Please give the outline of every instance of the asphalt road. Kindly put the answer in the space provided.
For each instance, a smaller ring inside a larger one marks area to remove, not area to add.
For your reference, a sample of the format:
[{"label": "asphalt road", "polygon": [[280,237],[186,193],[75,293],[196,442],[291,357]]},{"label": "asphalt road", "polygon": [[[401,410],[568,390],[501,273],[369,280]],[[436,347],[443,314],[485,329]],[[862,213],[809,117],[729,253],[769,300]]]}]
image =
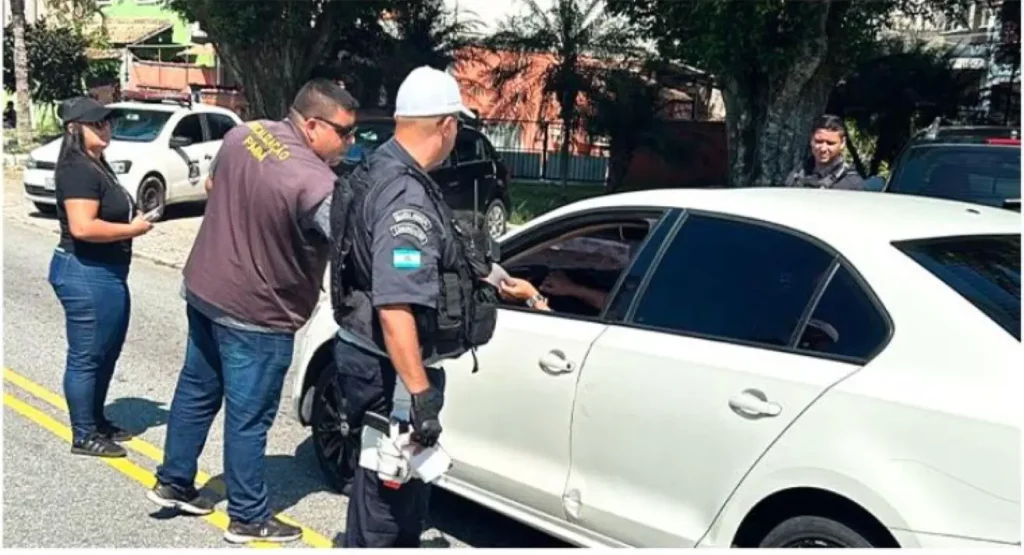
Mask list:
[{"label": "asphalt road", "polygon": [[[68,418],[62,404],[62,377],[66,344],[62,311],[45,277],[56,237],[51,232],[4,216],[4,255],[3,291],[4,361],[3,462],[3,547],[225,547],[221,532],[227,521],[225,500],[218,505],[218,513],[205,518],[169,515],[148,502],[144,496],[162,452],[168,408],[183,355],[186,332],[184,306],[178,294],[181,272],[136,258],[129,281],[133,305],[127,341],[108,396],[107,415],[128,429],[143,432],[130,446],[129,457],[116,463],[69,455]],[[344,534],[347,497],[327,490],[319,474],[308,431],[281,410],[270,433],[268,451],[268,483],[272,509],[307,528],[303,540],[287,547],[328,547],[339,542]],[[460,498],[435,489],[428,528],[424,534],[424,547],[561,547],[565,544]],[[218,416],[200,460],[200,469],[217,483],[222,467],[222,416]]]}]

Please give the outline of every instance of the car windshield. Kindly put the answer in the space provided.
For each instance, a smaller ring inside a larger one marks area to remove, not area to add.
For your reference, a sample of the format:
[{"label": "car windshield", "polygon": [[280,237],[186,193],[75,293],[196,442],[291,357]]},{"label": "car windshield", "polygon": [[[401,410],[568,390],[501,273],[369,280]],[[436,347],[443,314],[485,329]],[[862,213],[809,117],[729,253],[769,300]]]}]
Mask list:
[{"label": "car windshield", "polygon": [[970,302],[1019,341],[1021,337],[1021,296],[1020,291],[1021,235],[998,235],[956,237],[898,242],[894,245]]},{"label": "car windshield", "polygon": [[394,127],[393,123],[387,122],[373,122],[369,123],[357,123],[358,128],[355,134],[353,143],[349,148],[346,154],[345,162],[352,163],[358,162],[363,157],[370,154],[373,150],[391,138],[394,132]]},{"label": "car windshield", "polygon": [[899,165],[899,169],[888,188],[889,192],[944,198],[1000,207],[1020,199],[1020,147],[977,145],[928,145],[913,147]]},{"label": "car windshield", "polygon": [[157,138],[172,114],[171,112],[130,108],[114,108],[111,113],[112,123],[112,140],[135,142],[151,142]]}]

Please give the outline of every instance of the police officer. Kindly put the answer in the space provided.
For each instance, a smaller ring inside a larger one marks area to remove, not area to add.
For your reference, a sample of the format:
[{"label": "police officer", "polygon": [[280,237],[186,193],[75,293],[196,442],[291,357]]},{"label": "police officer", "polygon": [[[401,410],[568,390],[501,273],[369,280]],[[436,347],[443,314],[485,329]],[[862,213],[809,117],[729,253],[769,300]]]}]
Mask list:
[{"label": "police officer", "polygon": [[835,189],[863,190],[863,180],[856,170],[844,162],[843,151],[846,145],[846,133],[841,121],[837,116],[825,114],[819,117],[815,122],[810,143],[812,156],[802,165],[793,170],[786,179],[785,186],[792,187],[829,188]]},{"label": "police officer", "polygon": [[[332,200],[331,231],[335,250],[331,260],[332,301],[339,330],[334,352],[340,388],[345,397],[345,411],[349,426],[348,463],[355,473],[350,493],[344,547],[418,547],[428,506],[429,485],[415,478],[393,489],[379,479],[377,473],[355,465],[360,426],[367,411],[410,422],[413,441],[429,447],[437,442],[442,430],[439,417],[443,404],[444,373],[437,365],[441,360],[458,356],[489,340],[495,324],[498,293],[481,279],[490,269],[485,257],[456,221],[439,188],[427,173],[446,159],[454,146],[459,126],[458,115],[466,112],[456,80],[449,74],[426,66],[412,70],[400,87],[396,97],[395,134],[341,180]],[[408,414],[402,414],[394,399],[411,398]]]}]

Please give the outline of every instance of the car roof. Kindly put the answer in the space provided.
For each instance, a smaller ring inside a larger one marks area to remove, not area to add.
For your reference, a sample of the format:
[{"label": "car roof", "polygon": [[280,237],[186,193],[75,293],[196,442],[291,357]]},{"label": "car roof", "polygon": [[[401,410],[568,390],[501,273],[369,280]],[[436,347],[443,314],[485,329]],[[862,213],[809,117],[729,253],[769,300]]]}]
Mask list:
[{"label": "car roof", "polygon": [[107,105],[108,108],[124,108],[173,113],[184,111],[231,114],[230,110],[214,105],[199,103],[194,103],[190,108],[189,106],[175,103],[155,102],[124,101],[112,103]]},{"label": "car roof", "polygon": [[[986,145],[991,140],[1009,139],[1020,140],[1020,128],[1005,126],[949,126],[943,127],[928,128],[918,132],[910,141],[911,146],[935,144],[975,144]],[[1020,146],[1018,141],[1016,147]]]},{"label": "car roof", "polygon": [[766,187],[761,188],[707,189],[661,189],[605,195],[573,203],[540,216],[537,223],[582,210],[618,207],[670,207],[705,211],[758,220],[796,230],[818,238],[838,248],[862,243],[867,240],[890,242],[899,240],[962,235],[1020,233],[1021,225],[1020,214],[1014,211],[948,200],[899,194],[825,189]]}]

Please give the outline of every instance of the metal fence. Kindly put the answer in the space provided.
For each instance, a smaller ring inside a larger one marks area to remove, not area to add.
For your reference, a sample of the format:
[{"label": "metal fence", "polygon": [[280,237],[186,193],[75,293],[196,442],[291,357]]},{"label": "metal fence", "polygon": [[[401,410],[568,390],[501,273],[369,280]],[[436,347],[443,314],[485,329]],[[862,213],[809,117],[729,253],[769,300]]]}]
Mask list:
[{"label": "metal fence", "polygon": [[[563,126],[561,122],[495,119],[482,119],[480,130],[492,143],[507,165],[512,178],[527,180],[561,180],[563,173],[561,150]],[[570,142],[570,153],[565,170],[569,181],[580,182],[602,183],[606,181],[608,168],[608,147],[600,138],[590,137],[578,131]]]}]

